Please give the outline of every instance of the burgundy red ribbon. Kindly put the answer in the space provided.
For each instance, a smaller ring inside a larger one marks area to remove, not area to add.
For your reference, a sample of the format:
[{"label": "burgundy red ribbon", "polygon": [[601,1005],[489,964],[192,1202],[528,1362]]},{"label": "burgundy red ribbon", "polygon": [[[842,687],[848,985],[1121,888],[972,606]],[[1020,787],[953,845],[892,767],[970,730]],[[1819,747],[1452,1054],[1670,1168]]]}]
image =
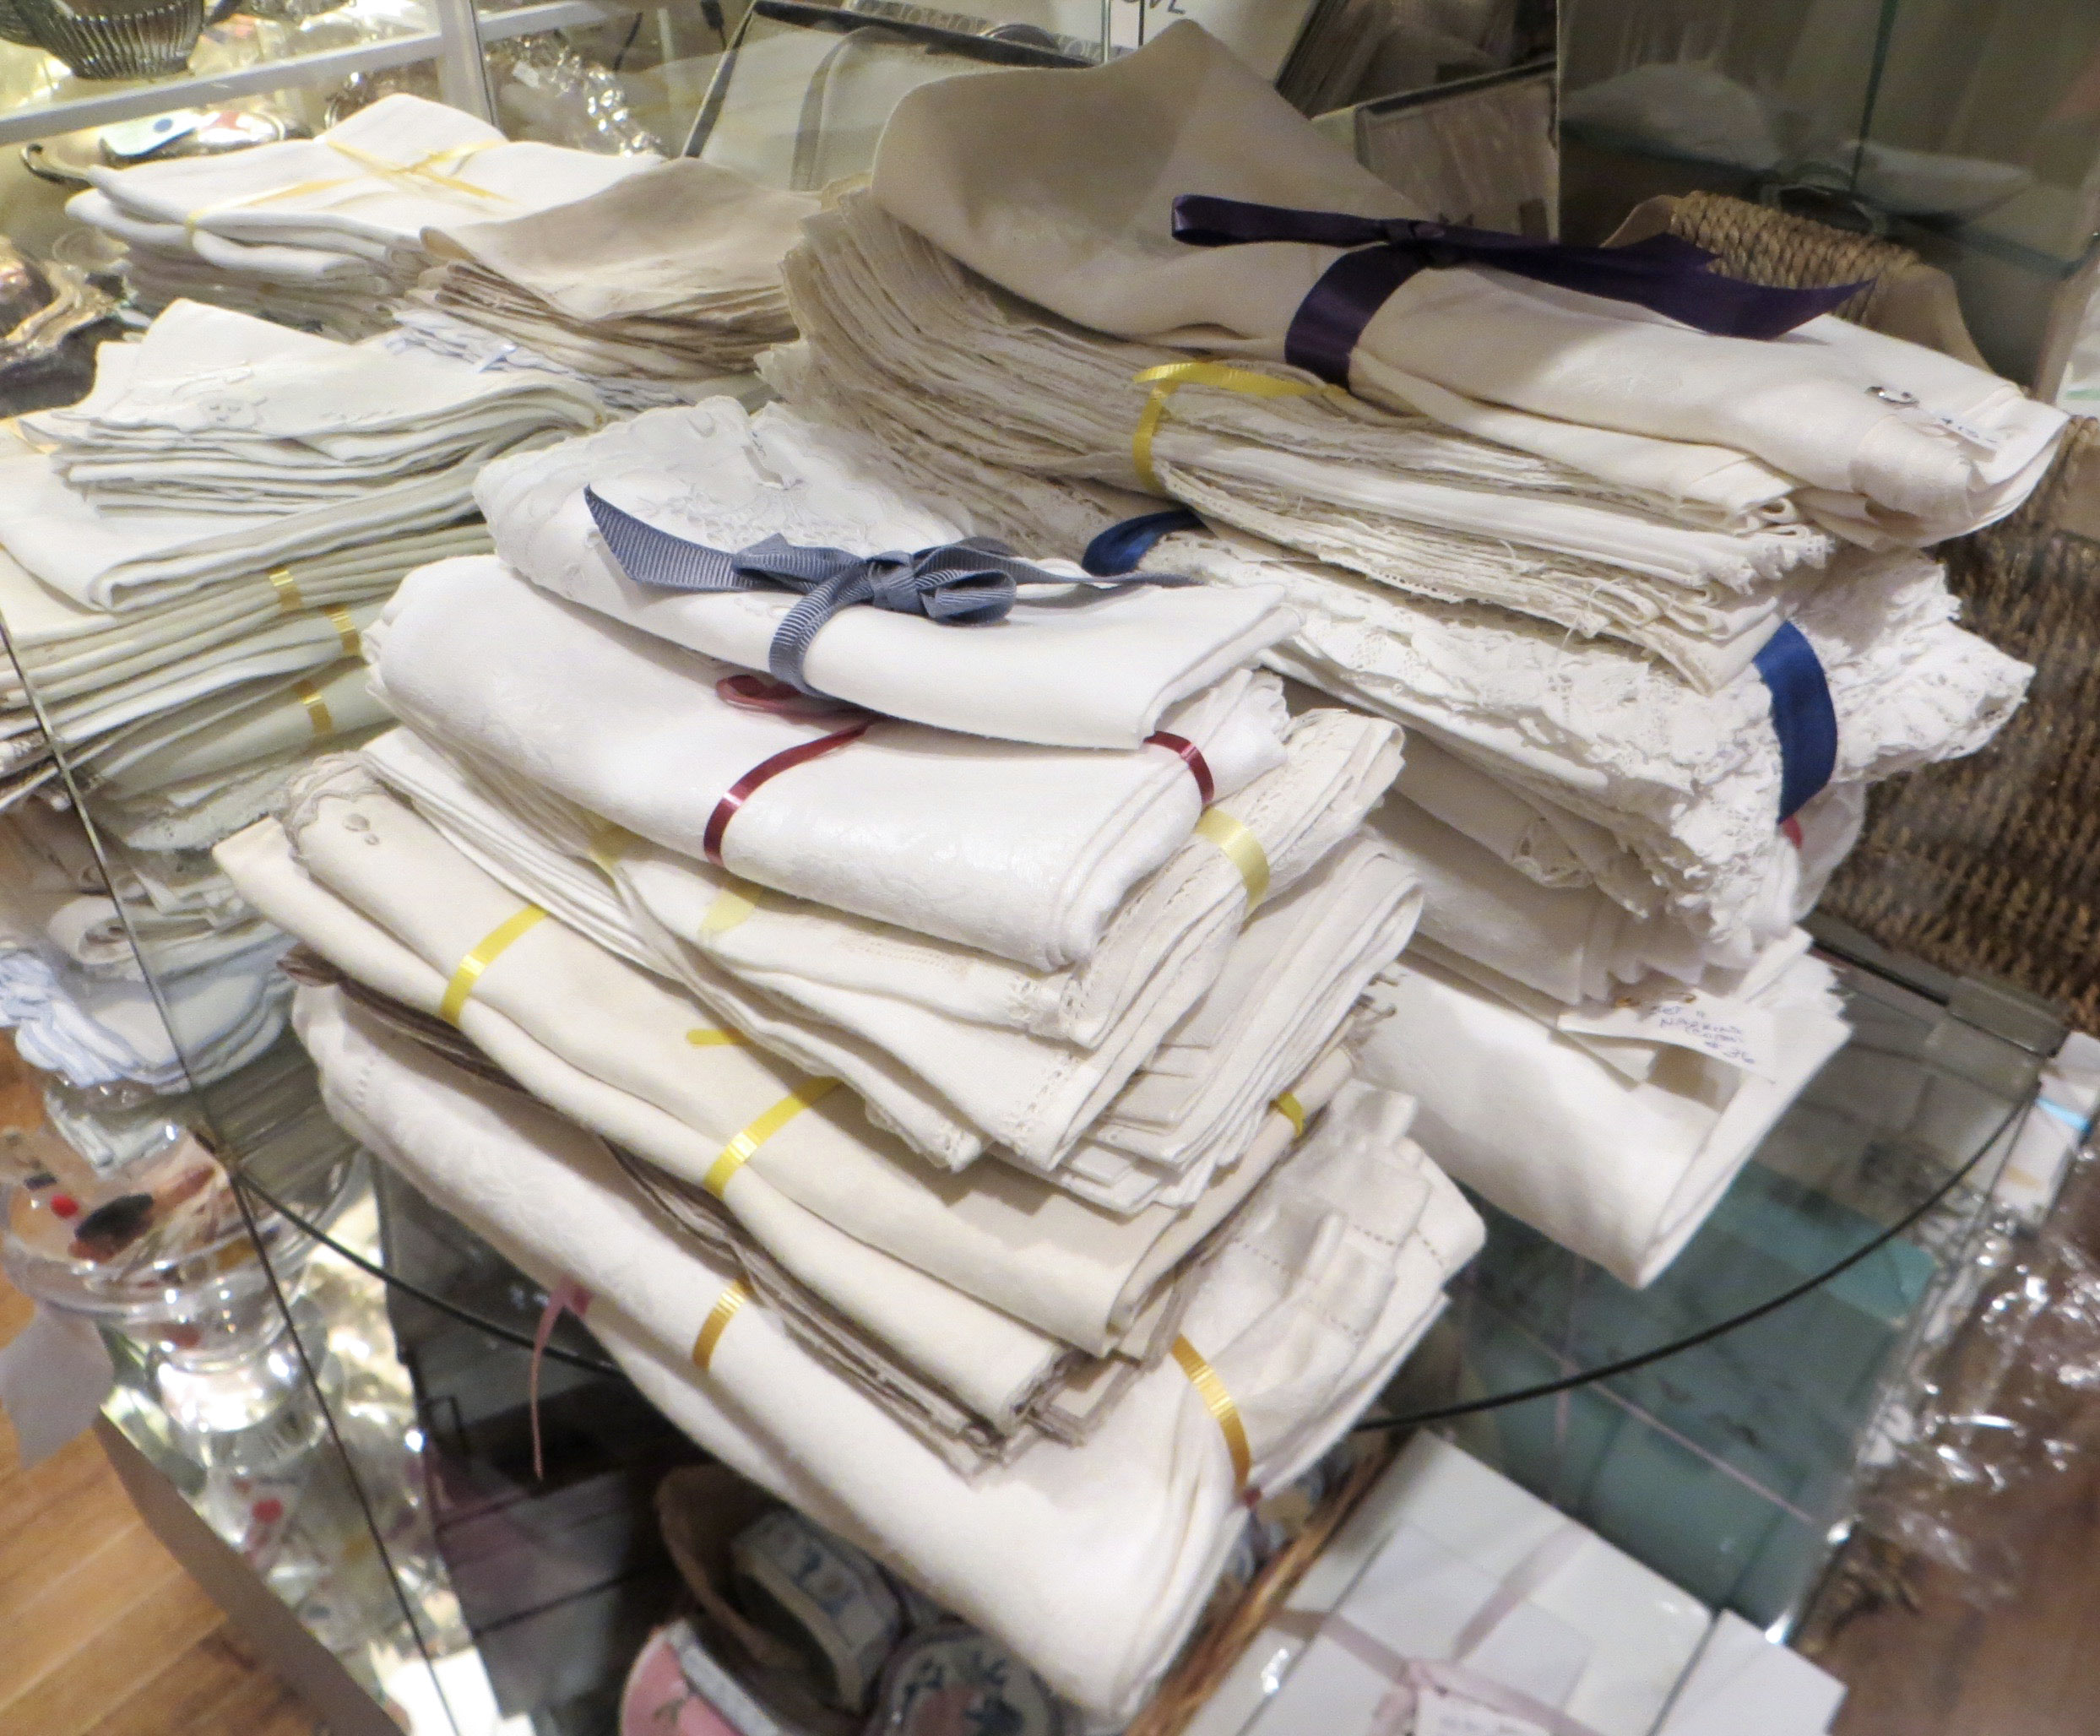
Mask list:
[{"label": "burgundy red ribbon", "polygon": [[1214,780],[1204,757],[1194,743],[1177,735],[1160,730],[1146,738],[1146,744],[1164,747],[1181,758],[1195,778],[1202,806],[1208,808],[1214,796]]},{"label": "burgundy red ribbon", "polygon": [[728,824],[753,793],[776,776],[829,753],[860,738],[877,719],[869,715],[844,729],[774,754],[738,778],[716,805],[703,830],[703,849],[707,860],[718,867],[726,867],[721,851]]}]

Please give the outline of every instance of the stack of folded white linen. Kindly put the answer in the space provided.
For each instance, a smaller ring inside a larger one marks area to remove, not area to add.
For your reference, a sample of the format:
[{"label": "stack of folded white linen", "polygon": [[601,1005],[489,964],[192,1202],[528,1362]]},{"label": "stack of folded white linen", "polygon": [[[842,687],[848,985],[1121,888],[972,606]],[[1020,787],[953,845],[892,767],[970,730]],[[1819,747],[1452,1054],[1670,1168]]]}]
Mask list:
[{"label": "stack of folded white linen", "polygon": [[[296,1015],[334,1115],[364,1143],[545,1284],[583,1287],[586,1322],[651,1399],[712,1453],[875,1556],[937,1601],[1008,1645],[1057,1690],[1105,1722],[1127,1719],[1185,1639],[1245,1520],[1247,1488],[1277,1486],[1314,1461],[1380,1388],[1435,1312],[1442,1282],[1479,1243],[1479,1220],[1406,1137],[1406,1100],[1360,1084],[1345,1084],[1293,1164],[1242,1213],[1190,1283],[1178,1323],[1177,1352],[1134,1376],[1084,1441],[1041,1440],[1014,1462],[968,1474],[811,1348],[773,1307],[753,1305],[735,1264],[677,1234],[599,1141],[571,1122],[450,1066],[389,1030],[335,989],[301,990]],[[1229,1454],[1184,1357],[1194,1357],[1210,1391],[1228,1394],[1239,1446]]]},{"label": "stack of folded white linen", "polygon": [[878,150],[871,191],[888,214],[992,282],[1085,328],[1188,351],[1295,363],[1378,405],[1440,420],[1647,496],[1711,506],[1713,490],[1766,503],[1749,477],[1776,478],[1800,513],[1849,538],[1921,545],[1989,524],[2017,507],[2048,465],[2066,418],[1983,370],[1811,311],[1842,295],[1756,289],[1707,274],[1696,252],[1666,238],[1622,251],[1564,249],[1430,223],[1326,137],[1196,24],[1181,24],[1125,59],[1075,73],[1012,70],[922,87],[898,104]]},{"label": "stack of folded white linen", "polygon": [[1205,515],[1402,590],[1446,601],[1484,600],[1649,650],[1707,691],[1745,670],[1800,593],[1819,582],[1839,541],[1804,518],[1785,476],[1728,454],[1676,480],[1685,493],[1645,492],[1418,415],[1385,411],[1279,363],[1191,364],[1182,351],[1089,333],[990,284],[908,228],[864,193],[810,222],[787,267],[792,303],[814,366],[800,393],[821,392],[827,417],[873,434],[897,427],[1018,470],[1154,489]]},{"label": "stack of folded white linen", "polygon": [[406,292],[431,263],[421,242],[424,229],[463,220],[509,219],[589,197],[650,165],[654,158],[608,156],[537,143],[509,141],[491,125],[424,98],[395,94],[308,140],[287,140],[218,157],[193,157],[86,171],[94,187],[68,202],[68,214],[126,243],[126,271],[138,303],[150,311],[186,298],[208,301],[349,340],[383,328],[388,306]]},{"label": "stack of folded white linen", "polygon": [[[543,376],[487,376],[428,356],[398,357],[312,337],[227,311],[182,302],[158,317],[139,344],[102,346],[94,392],[78,405],[23,419],[0,467],[0,600],[16,659],[0,682],[0,762],[10,799],[53,776],[46,731],[64,742],[84,776],[98,759],[133,765],[133,791],[176,783],[377,720],[361,681],[344,681],[362,630],[406,571],[432,560],[490,546],[474,516],[471,481],[482,458],[596,425],[604,411],[582,386]],[[155,754],[179,739],[230,726],[231,713],[274,707],[280,720],[274,742],[236,729],[207,763]]]},{"label": "stack of folded white linen", "polygon": [[708,383],[746,372],[758,350],[794,335],[780,278],[780,261],[818,203],[814,197],[762,187],[729,170],[683,157],[646,168],[586,198],[520,215],[492,213],[479,222],[458,218],[426,230],[422,245],[435,261],[411,294],[413,304],[488,332],[594,380],[654,382],[684,388],[688,399],[708,395]]},{"label": "stack of folded white linen", "polygon": [[[1433,1318],[1443,1283],[1479,1244],[1479,1221],[1405,1137],[1413,1104],[1354,1080],[1343,1037],[1363,991],[1406,946],[1419,909],[1416,879],[1362,823],[1401,764],[1394,724],[1328,707],[1287,715],[1278,679],[1247,666],[1295,624],[1273,589],[1089,580],[984,545],[877,479],[852,438],[717,399],[490,466],[479,492],[500,556],[443,561],[410,576],[364,639],[377,693],[403,726],[300,774],[278,811],[214,853],[242,898],[301,940],[301,1028],[344,1123],[548,1283],[584,1287],[589,1321],[695,1437],[1014,1646],[1062,1690],[1105,1717],[1127,1713],[1186,1631],[1240,1522],[1238,1493],[1291,1473],[1337,1437]],[[1067,1577],[1101,1571],[1096,1533],[1121,1533],[1113,1612],[1046,1620]]]},{"label": "stack of folded white linen", "polygon": [[[2019,703],[2032,671],[1959,628],[1943,572],[1912,545],[2001,517],[2032,486],[2063,424],[2000,380],[1820,317],[1775,341],[1697,332],[1641,307],[1433,257],[1368,317],[1342,376],[1304,367],[1291,315],[1331,270],[1343,279],[1386,250],[1282,241],[1204,248],[1174,239],[1178,193],[1327,214],[1395,216],[1394,201],[1193,29],[1180,28],[1114,67],[1049,79],[1007,73],[914,94],[885,136],[872,187],[811,220],[786,272],[801,341],[762,357],[761,372],[801,414],[865,438],[873,468],[978,532],[1077,555],[1099,572],[1183,572],[1224,586],[1280,586],[1301,625],[1263,661],[1313,687],[1412,728],[1407,767],[1371,829],[1423,885],[1421,938],[1375,996],[1369,1076],[1420,1096],[1424,1139],[1457,1178],[1636,1283],[1667,1265],[1778,1115],[1845,1036],[1827,975],[1796,927],[1856,837],[1869,784],[1984,746]],[[967,146],[960,120],[990,102],[1020,122]],[[1115,199],[1100,194],[1100,140],[1137,165]],[[1598,358],[1649,385],[1633,400],[1603,375]],[[1513,1084],[1523,1113],[1501,1115],[1486,1080]],[[1653,1136],[1633,1155],[1613,1130],[1638,1124]]]}]

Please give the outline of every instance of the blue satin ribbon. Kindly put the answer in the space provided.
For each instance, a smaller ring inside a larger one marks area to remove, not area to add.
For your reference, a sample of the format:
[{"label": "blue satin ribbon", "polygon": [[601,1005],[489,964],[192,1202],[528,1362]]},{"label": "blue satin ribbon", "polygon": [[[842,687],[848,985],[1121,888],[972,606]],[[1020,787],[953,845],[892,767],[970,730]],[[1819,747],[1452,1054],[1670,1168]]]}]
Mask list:
[{"label": "blue satin ribbon", "polygon": [[1755,658],[1755,667],[1769,690],[1772,720],[1781,754],[1782,774],[1779,821],[1783,825],[1828,784],[1835,767],[1837,745],[1837,723],[1826,676],[1811,644],[1791,621],[1784,622]]},{"label": "blue satin ribbon", "polygon": [[1190,508],[1180,507],[1136,517],[1112,525],[1093,538],[1080,557],[1080,565],[1090,575],[1099,578],[1120,577],[1134,573],[1142,559],[1159,541],[1178,532],[1203,529],[1202,520]]},{"label": "blue satin ribbon", "polygon": [[[692,592],[766,589],[802,593],[778,627],[768,648],[768,670],[774,678],[806,694],[826,697],[805,678],[804,664],[817,632],[842,609],[861,605],[925,617],[942,625],[974,626],[996,623],[1008,616],[1022,584],[1072,585],[1083,581],[1031,565],[996,540],[974,538],[910,552],[890,551],[865,557],[836,548],[795,545],[777,534],[740,551],[724,551],[659,529],[614,506],[586,487],[585,502],[610,553],[630,580],[652,588]],[[1197,582],[1179,574],[1134,574],[1130,582],[1179,587]]]},{"label": "blue satin ribbon", "polygon": [[1369,218],[1185,193],[1173,202],[1173,233],[1176,240],[1202,247],[1280,241],[1351,248],[1328,268],[1303,301],[1285,336],[1285,360],[1337,385],[1348,385],[1350,357],[1367,324],[1393,291],[1422,269],[1486,266],[1580,292],[1642,306],[1711,334],[1761,339],[1775,338],[1836,307],[1867,285],[1862,282],[1822,289],[1793,290],[1755,285],[1710,272],[1714,254],[1664,233],[1624,247],[1583,247],[1424,220]]}]

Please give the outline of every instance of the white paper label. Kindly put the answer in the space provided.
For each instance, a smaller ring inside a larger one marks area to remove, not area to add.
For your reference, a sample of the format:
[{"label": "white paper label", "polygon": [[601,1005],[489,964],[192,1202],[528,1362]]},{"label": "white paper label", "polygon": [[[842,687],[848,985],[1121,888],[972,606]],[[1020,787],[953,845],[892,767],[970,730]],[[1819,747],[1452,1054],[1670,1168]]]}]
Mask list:
[{"label": "white paper label", "polygon": [[1987,451],[1995,452],[2004,444],[2006,436],[2000,431],[1985,430],[1957,419],[1944,415],[1934,415],[1936,422],[1963,441]]},{"label": "white paper label", "polygon": [[1433,1688],[1424,1688],[1419,1695],[1414,1725],[1414,1736],[1548,1736],[1543,1727],[1533,1722],[1503,1712],[1477,1701],[1449,1695]]},{"label": "white paper label", "polygon": [[1777,1077],[1777,1028],[1771,1012],[1701,991],[1679,989],[1629,993],[1610,1006],[1596,1005],[1572,1009],[1558,1015],[1557,1028],[1571,1033],[1629,1039],[1689,1049],[1766,1078]]}]

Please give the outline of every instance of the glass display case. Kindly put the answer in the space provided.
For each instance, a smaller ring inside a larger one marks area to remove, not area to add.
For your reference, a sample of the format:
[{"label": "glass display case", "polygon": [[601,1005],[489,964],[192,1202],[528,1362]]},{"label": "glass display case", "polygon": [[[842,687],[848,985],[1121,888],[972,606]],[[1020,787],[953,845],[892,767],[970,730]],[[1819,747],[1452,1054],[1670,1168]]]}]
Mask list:
[{"label": "glass display case", "polygon": [[[546,1288],[339,1128],[287,1018],[290,984],[333,979],[235,892],[211,848],[269,811],[312,760],[369,742],[387,720],[363,696],[361,649],[399,572],[287,560],[155,622],[53,603],[0,607],[12,662],[0,698],[1,1011],[41,1092],[0,1150],[1,1265],[28,1296],[102,1328],[115,1368],[103,1414],[370,1701],[370,1730],[439,1736],[628,1736],[622,1701],[666,1621],[711,1606],[666,1478],[729,1476],[646,1399],[578,1318],[578,1297]],[[93,341],[146,322],[107,236],[65,214],[101,169],[316,133],[396,91],[436,96],[511,136],[603,153],[675,153],[811,194],[866,174],[890,110],[926,82],[999,68],[1099,66],[1144,41],[1166,11],[1218,29],[1372,171],[1440,218],[1592,241],[1648,194],[1701,187],[1815,196],[1950,266],[1985,354],[2032,375],[2087,252],[2082,14],[2063,7],[2060,89],[2005,100],[1983,56],[1958,98],[1937,71],[1951,24],[1922,5],[1817,5],[1796,18],[1564,0],[1557,87],[1544,8],[1387,8],[1375,46],[1354,41],[1374,8],[1031,0],[928,8],[887,0],[704,0],[638,10],[593,1],[367,0],[201,15],[186,59],[138,78],[90,76],[19,1],[27,41],[0,47],[0,217],[40,295],[73,309],[42,372],[0,372],[9,417],[84,393]],[[1980,1238],[2006,1228],[1993,1193],[2065,1025],[2042,998],[1907,956],[1835,920],[1814,927],[1853,1029],[1659,1278],[1638,1289],[1489,1206],[1487,1245],[1452,1287],[1451,1305],[1299,1502],[1330,1531],[1401,1440],[1430,1428],[1689,1592],[1781,1638],[1799,1622],[1849,1522],[1869,1447],[1900,1430],[1905,1370],[1948,1329]],[[1213,1611],[1182,1668],[1131,1728],[1168,1736],[1250,1652],[1234,1611]],[[1279,1600],[1310,1552],[1286,1547],[1241,1577]],[[1251,1711],[1289,1680],[1289,1650],[1263,1653]],[[1873,52],[1808,53],[1821,33]]]}]

